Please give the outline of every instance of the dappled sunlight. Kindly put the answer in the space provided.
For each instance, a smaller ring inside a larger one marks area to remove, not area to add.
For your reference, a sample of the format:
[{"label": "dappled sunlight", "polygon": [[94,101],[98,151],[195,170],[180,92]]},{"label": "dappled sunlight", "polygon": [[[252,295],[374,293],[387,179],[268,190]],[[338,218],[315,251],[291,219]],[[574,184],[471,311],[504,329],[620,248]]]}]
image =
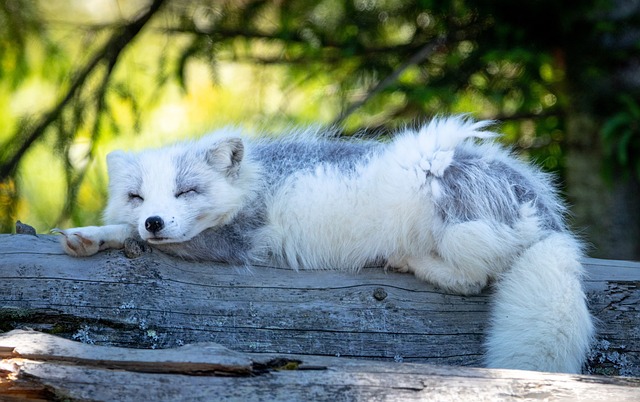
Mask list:
[{"label": "dappled sunlight", "polygon": [[52,150],[51,146],[43,143],[35,146],[25,157],[23,163],[25,167],[19,178],[22,201],[18,206],[17,215],[22,222],[27,223],[34,227],[38,233],[45,233],[55,225],[55,221],[60,213],[66,196],[63,181],[63,168],[60,160]]},{"label": "dappled sunlight", "polygon": [[10,95],[9,112],[15,116],[19,116],[32,115],[45,112],[54,105],[56,98],[56,88],[53,83],[45,81],[41,79],[34,78],[26,82],[19,88]]},{"label": "dappled sunlight", "polygon": [[146,131],[151,132],[154,137],[154,143],[157,144],[161,142],[168,136],[174,136],[179,135],[181,130],[188,127],[187,111],[183,104],[177,102],[175,103],[168,103],[161,105],[152,112],[149,120],[149,124]]}]

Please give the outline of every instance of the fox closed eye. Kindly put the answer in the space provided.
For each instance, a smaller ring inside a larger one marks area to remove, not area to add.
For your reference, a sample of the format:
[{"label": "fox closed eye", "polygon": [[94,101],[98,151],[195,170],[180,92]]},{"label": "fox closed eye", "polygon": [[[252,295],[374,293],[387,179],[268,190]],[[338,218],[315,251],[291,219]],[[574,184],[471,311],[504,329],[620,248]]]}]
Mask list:
[{"label": "fox closed eye", "polygon": [[130,192],[129,194],[128,192],[128,197],[129,201],[136,202],[140,202],[144,201],[144,198],[140,195],[137,193]]},{"label": "fox closed eye", "polygon": [[189,189],[178,191],[175,196],[177,198],[179,198],[185,196],[190,196],[198,194],[200,192],[195,188],[189,188]]}]

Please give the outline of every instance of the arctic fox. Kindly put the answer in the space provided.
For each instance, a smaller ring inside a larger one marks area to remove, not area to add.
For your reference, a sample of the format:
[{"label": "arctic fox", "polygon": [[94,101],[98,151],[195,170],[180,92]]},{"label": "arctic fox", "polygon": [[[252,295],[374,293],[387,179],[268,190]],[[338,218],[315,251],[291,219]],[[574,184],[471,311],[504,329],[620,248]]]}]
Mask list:
[{"label": "arctic fox", "polygon": [[406,129],[396,134],[389,143],[361,140],[332,140],[327,133],[300,133],[280,139],[242,139],[237,129],[226,129],[199,140],[136,153],[114,152],[107,156],[110,195],[104,215],[106,225],[59,230],[65,252],[74,256],[88,256],[105,249],[122,247],[126,238],[136,237],[160,250],[182,258],[244,264],[269,261],[297,269],[339,269],[356,271],[368,264],[385,263],[389,267],[408,272],[447,291],[468,295],[480,292],[490,281],[495,281],[494,306],[486,343],[486,365],[490,367],[578,373],[582,367],[594,330],[582,287],[581,246],[562,221],[565,211],[547,175],[522,162],[490,139],[497,135],[487,130],[491,122],[476,122],[463,117],[438,118],[417,129]]}]

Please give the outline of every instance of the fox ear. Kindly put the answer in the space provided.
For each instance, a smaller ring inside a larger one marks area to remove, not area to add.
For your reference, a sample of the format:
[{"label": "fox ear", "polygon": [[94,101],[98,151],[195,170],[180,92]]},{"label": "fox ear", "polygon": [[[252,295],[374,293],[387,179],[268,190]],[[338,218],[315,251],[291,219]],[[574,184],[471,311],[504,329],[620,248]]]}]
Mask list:
[{"label": "fox ear", "polygon": [[106,158],[108,173],[109,177],[114,177],[120,173],[120,172],[127,171],[130,165],[131,157],[123,151],[117,150],[109,153]]},{"label": "fox ear", "polygon": [[227,138],[217,143],[207,151],[206,157],[207,163],[216,169],[225,173],[230,177],[237,177],[244,154],[244,144],[240,138]]}]

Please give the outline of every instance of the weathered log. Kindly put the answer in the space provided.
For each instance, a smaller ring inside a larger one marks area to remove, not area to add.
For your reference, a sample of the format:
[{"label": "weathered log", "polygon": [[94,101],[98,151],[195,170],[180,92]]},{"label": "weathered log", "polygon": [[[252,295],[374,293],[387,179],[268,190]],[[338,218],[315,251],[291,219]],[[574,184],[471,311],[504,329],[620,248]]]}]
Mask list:
[{"label": "weathered log", "polygon": [[268,401],[289,400],[338,401],[351,400],[382,401],[441,400],[445,401],[474,400],[496,400],[599,401],[636,402],[640,394],[640,380],[632,378],[595,376],[577,376],[506,370],[492,370],[409,363],[377,362],[331,357],[303,356],[299,359],[233,352],[215,344],[204,343],[163,350],[136,350],[83,344],[36,332],[19,330],[0,336],[0,396],[5,399],[104,400],[132,401],[149,400],[211,400]]},{"label": "weathered log", "polygon": [[[238,352],[350,357],[402,362],[412,362],[470,366],[481,366],[483,334],[486,328],[491,300],[490,289],[478,296],[468,297],[446,294],[410,275],[387,272],[380,268],[368,268],[357,274],[328,271],[298,272],[276,267],[237,267],[218,264],[185,262],[153,251],[131,260],[117,250],[82,259],[68,257],[61,250],[56,236],[0,235],[0,331],[29,328],[96,345],[144,348],[169,348],[197,342],[214,342]],[[598,321],[598,336],[585,372],[593,374],[640,376],[640,263],[585,259],[588,275],[585,285],[591,310]]]}]

